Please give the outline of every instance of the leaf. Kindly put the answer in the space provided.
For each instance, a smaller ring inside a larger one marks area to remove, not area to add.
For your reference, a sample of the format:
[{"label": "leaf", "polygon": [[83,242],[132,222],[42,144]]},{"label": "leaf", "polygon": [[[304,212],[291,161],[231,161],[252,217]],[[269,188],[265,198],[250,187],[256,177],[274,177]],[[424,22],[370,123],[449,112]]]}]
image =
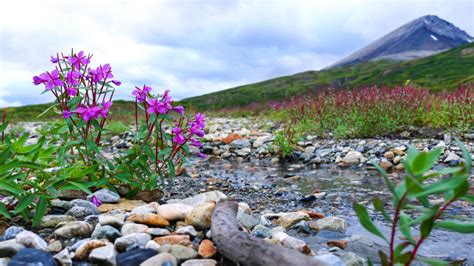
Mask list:
[{"label": "leaf", "polygon": [[375,161],[371,161],[371,164],[380,172],[386,183],[389,190],[393,193],[395,197],[397,197],[393,184],[388,178],[386,171],[377,163]]},{"label": "leaf", "polygon": [[0,202],[0,215],[1,215],[7,218],[11,218],[11,217],[6,207],[3,202]]},{"label": "leaf", "polygon": [[40,197],[35,209],[35,212],[33,220],[33,227],[35,227],[38,225],[39,225],[41,219],[44,215],[46,212],[47,203],[46,196],[44,195],[40,196]]},{"label": "leaf", "polygon": [[464,144],[458,139],[456,137],[456,142],[461,149],[463,153],[463,158],[465,159],[465,163],[466,173],[469,173],[471,169],[472,165],[472,161],[470,153],[466,148]]},{"label": "leaf", "polygon": [[21,199],[16,207],[14,211],[14,214],[19,214],[29,206],[30,206],[35,198],[35,195],[33,194],[29,194]]},{"label": "leaf", "polygon": [[410,224],[411,224],[413,220],[406,214],[402,211],[400,213],[400,224],[399,228],[402,233],[407,239],[410,243],[415,243],[415,241],[413,239],[411,232]]},{"label": "leaf", "polygon": [[384,266],[388,266],[390,265],[387,255],[381,250],[380,249],[378,253],[381,260],[381,265]]},{"label": "leaf", "polygon": [[394,257],[398,257],[401,252],[406,248],[411,245],[410,244],[409,242],[403,242],[401,243],[395,247],[394,252]]},{"label": "leaf", "polygon": [[172,160],[169,161],[170,177],[174,178],[176,176],[175,171],[175,166]]},{"label": "leaf", "polygon": [[435,266],[439,266],[450,265],[450,263],[449,263],[441,260],[429,258],[418,258],[422,261],[430,265]]},{"label": "leaf", "polygon": [[427,219],[422,221],[420,227],[420,233],[422,238],[427,238],[429,235],[432,229],[434,224],[435,215],[434,213]]},{"label": "leaf", "polygon": [[373,234],[378,236],[383,239],[388,243],[387,239],[375,225],[369,216],[369,215],[365,207],[359,204],[354,202],[353,207],[357,215],[362,226],[367,230]]},{"label": "leaf", "polygon": [[443,192],[454,189],[463,184],[464,182],[468,177],[469,176],[460,175],[459,176],[455,176],[448,179],[445,179],[425,187],[424,190],[413,194],[411,195],[415,197],[420,197],[430,195],[436,193]]},{"label": "leaf", "polygon": [[50,106],[36,117],[37,118],[39,118],[46,114],[46,113],[55,107],[59,105],[57,102],[56,104],[54,104]]},{"label": "leaf", "polygon": [[390,216],[388,215],[383,206],[383,203],[381,199],[379,198],[375,198],[374,201],[374,208],[382,213],[386,221],[391,222],[392,222],[392,220]]},{"label": "leaf", "polygon": [[69,183],[83,191],[89,194],[93,194],[92,193],[88,188],[89,187],[85,185],[80,183],[69,181]]},{"label": "leaf", "polygon": [[72,108],[76,106],[82,99],[82,97],[75,97],[71,99],[70,100],[67,105],[70,108]]},{"label": "leaf", "polygon": [[432,168],[437,161],[439,157],[441,154],[442,150],[438,147],[429,152],[423,152],[419,153],[415,159],[413,161],[411,165],[411,168],[413,172],[416,176],[420,175],[424,173],[428,170]]},{"label": "leaf", "polygon": [[16,196],[22,195],[21,194],[25,191],[22,189],[18,186],[13,183],[8,183],[3,180],[0,180],[0,190],[5,190],[10,192]]},{"label": "leaf", "polygon": [[474,222],[462,222],[448,221],[444,221],[440,220],[442,221],[437,221],[434,226],[437,228],[441,228],[456,232],[461,233],[467,234],[474,233]]},{"label": "leaf", "polygon": [[0,125],[0,133],[4,131],[7,127],[9,123],[7,120],[6,122]]}]

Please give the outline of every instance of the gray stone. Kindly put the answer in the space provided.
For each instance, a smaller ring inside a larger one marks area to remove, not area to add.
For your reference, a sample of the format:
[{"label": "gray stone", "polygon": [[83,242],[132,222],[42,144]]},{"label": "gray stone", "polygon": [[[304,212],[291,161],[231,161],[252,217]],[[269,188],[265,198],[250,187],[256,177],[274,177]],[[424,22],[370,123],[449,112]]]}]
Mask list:
[{"label": "gray stone", "polygon": [[117,250],[115,249],[114,245],[108,244],[108,245],[94,249],[91,252],[89,256],[89,260],[93,263],[106,266],[114,266],[116,265],[116,261],[115,259],[118,254]]},{"label": "gray stone", "polygon": [[181,235],[188,235],[192,237],[194,237],[198,234],[197,233],[194,227],[190,225],[191,226],[185,226],[181,227],[176,230],[176,234]]},{"label": "gray stone", "polygon": [[94,195],[101,203],[115,203],[119,201],[120,200],[120,196],[116,193],[106,189],[101,189],[91,194],[93,195],[88,195],[86,199],[91,200]]},{"label": "gray stone", "polygon": [[326,230],[339,231],[343,232],[347,230],[349,225],[348,224],[344,219],[337,217],[326,217],[316,221],[316,225],[318,226],[320,230]]},{"label": "gray stone", "polygon": [[63,247],[60,241],[56,240],[57,241],[54,241],[47,246],[46,251],[52,253],[57,253],[61,251]]},{"label": "gray stone", "polygon": [[26,265],[30,266],[34,265],[49,266],[56,266],[57,264],[51,254],[47,252],[40,249],[24,248],[19,251],[15,256],[10,259],[9,265],[15,266]]},{"label": "gray stone", "polygon": [[154,256],[141,263],[140,266],[177,266],[177,261],[175,257],[169,253],[161,253],[159,254]]},{"label": "gray stone", "polygon": [[366,260],[352,252],[340,252],[339,256],[344,262],[347,266],[362,266],[366,265]]},{"label": "gray stone", "polygon": [[99,222],[101,226],[109,225],[120,229],[122,226],[124,222],[125,218],[125,214],[120,214],[104,214],[99,216]]},{"label": "gray stone", "polygon": [[231,146],[232,146],[237,149],[251,148],[251,144],[249,140],[247,139],[238,139],[233,141],[232,140]]},{"label": "gray stone", "polygon": [[145,232],[155,237],[161,236],[165,236],[170,234],[170,231],[166,229],[162,228],[150,228]]},{"label": "gray stone", "polygon": [[72,216],[76,218],[85,218],[86,216],[95,215],[94,211],[88,208],[80,206],[74,206],[65,213],[68,216]]},{"label": "gray stone", "polygon": [[217,261],[212,259],[190,259],[192,260],[188,260],[181,264],[181,266],[215,266],[217,265]]},{"label": "gray stone", "polygon": [[92,238],[99,239],[106,239],[113,243],[116,239],[122,236],[122,235],[115,227],[108,225],[101,226],[100,224],[97,224],[91,236]]},{"label": "gray stone", "polygon": [[260,224],[259,224],[255,226],[252,231],[252,235],[253,235],[260,238],[267,238],[271,237],[272,233],[271,229],[270,229],[267,227]]},{"label": "gray stone", "polygon": [[135,234],[132,234],[120,237],[115,240],[115,246],[118,251],[122,252],[126,250],[126,248],[134,244],[136,244],[143,247],[147,244],[147,242],[151,240],[151,236],[149,234],[143,233],[139,233]]},{"label": "gray stone", "polygon": [[158,249],[159,253],[169,253],[173,255],[177,260],[187,260],[195,258],[199,255],[198,254],[194,249],[180,245],[163,245]]},{"label": "gray stone", "polygon": [[323,263],[322,264],[330,266],[345,266],[345,263],[338,257],[332,254],[328,254],[325,254],[314,256],[314,260],[315,259],[319,261]]},{"label": "gray stone", "polygon": [[58,237],[66,238],[81,237],[89,237],[92,231],[93,227],[89,224],[85,222],[80,221],[76,221],[74,222],[70,222],[55,230],[55,235]]},{"label": "gray stone", "polygon": [[96,205],[95,206],[92,202],[85,200],[79,199],[75,199],[70,202],[75,206],[78,206],[86,208],[91,210],[95,215],[99,215],[100,213]]},{"label": "gray stone", "polygon": [[39,236],[36,234],[32,232],[28,231],[25,230],[16,235],[16,242],[23,245],[27,247],[44,250],[46,250],[47,246],[48,246],[46,242]]},{"label": "gray stone", "polygon": [[149,227],[146,225],[127,222],[126,224],[125,222],[121,229],[121,233],[123,236],[132,234],[141,233],[145,233],[148,229]]},{"label": "gray stone", "polygon": [[8,239],[10,240],[2,241],[0,243],[0,257],[11,257],[15,255],[18,251],[24,248],[25,248],[25,246],[16,242],[16,239]]},{"label": "gray stone", "polygon": [[237,218],[238,222],[248,229],[251,230],[259,223],[258,220],[251,215],[248,214],[241,211],[240,210],[237,214]]},{"label": "gray stone", "polygon": [[39,226],[43,228],[50,227],[55,227],[59,224],[65,222],[69,222],[77,220],[75,218],[75,217],[68,215],[46,215],[41,218]]},{"label": "gray stone", "polygon": [[4,233],[3,237],[3,241],[4,240],[14,239],[18,233],[19,233],[25,230],[23,227],[13,226],[9,226]]},{"label": "gray stone", "polygon": [[355,165],[359,164],[361,160],[363,157],[362,153],[361,153],[357,151],[350,151],[342,158],[342,162],[343,162],[350,165]]}]

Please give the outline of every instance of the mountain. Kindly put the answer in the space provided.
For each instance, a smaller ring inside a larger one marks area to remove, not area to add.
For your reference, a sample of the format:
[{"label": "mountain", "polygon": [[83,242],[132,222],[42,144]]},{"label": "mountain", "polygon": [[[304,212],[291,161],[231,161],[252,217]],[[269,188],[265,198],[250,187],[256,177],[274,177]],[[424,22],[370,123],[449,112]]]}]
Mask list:
[{"label": "mountain", "polygon": [[199,110],[215,110],[243,106],[256,102],[264,102],[284,99],[299,94],[316,91],[322,88],[330,87],[343,88],[351,88],[369,85],[382,85],[393,86],[402,85],[409,79],[412,84],[429,88],[434,91],[439,91],[453,89],[462,84],[474,83],[474,43],[469,43],[453,49],[434,55],[405,62],[396,62],[388,60],[371,61],[355,65],[350,65],[318,71],[308,71],[289,76],[280,77],[257,83],[237,87],[200,96],[184,99],[181,103]]},{"label": "mountain", "polygon": [[464,31],[460,29],[451,23],[433,15],[428,15],[416,19],[402,26],[365,47],[345,58],[328,67],[329,68],[358,64],[364,62],[379,60],[384,59],[399,61],[406,61],[435,54],[474,41],[474,38],[470,36]]}]

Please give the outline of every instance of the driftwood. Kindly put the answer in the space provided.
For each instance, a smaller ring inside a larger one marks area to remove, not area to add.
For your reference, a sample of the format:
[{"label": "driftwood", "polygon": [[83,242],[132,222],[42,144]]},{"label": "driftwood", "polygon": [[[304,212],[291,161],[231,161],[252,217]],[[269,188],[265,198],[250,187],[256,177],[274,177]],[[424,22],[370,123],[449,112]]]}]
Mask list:
[{"label": "driftwood", "polygon": [[213,242],[215,243],[220,253],[225,257],[240,265],[264,266],[286,266],[290,265],[307,266],[323,266],[328,264],[309,256],[301,253],[295,250],[289,249],[279,245],[273,244],[244,232],[240,228],[236,220],[236,216],[238,208],[237,202],[230,200],[225,200],[218,203],[212,216],[212,224],[211,229]]}]

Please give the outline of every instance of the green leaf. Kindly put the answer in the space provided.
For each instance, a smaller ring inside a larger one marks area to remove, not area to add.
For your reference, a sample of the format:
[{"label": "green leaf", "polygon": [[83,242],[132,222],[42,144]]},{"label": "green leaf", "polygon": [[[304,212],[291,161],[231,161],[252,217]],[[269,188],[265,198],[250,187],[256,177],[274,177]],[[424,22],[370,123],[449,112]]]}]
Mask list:
[{"label": "green leaf", "polygon": [[466,148],[466,147],[460,140],[456,138],[456,142],[461,149],[463,153],[463,158],[465,159],[465,163],[466,173],[469,173],[471,169],[472,165],[472,161],[470,153]]},{"label": "green leaf", "polygon": [[7,182],[3,181],[5,180],[0,180],[0,190],[4,190],[8,191],[12,193],[16,196],[17,196],[21,195],[24,191],[24,190],[20,188],[20,187],[13,183]]},{"label": "green leaf", "polygon": [[435,222],[435,227],[437,228],[441,228],[456,232],[461,233],[467,234],[474,233],[474,222],[465,222],[445,221],[441,221],[443,220]]},{"label": "green leaf", "polygon": [[388,266],[390,265],[387,255],[381,250],[380,249],[378,253],[381,260],[381,265],[384,266]]},{"label": "green leaf", "polygon": [[413,239],[410,226],[413,220],[406,214],[402,211],[400,213],[400,224],[399,228],[402,233],[407,239],[410,243],[415,243],[415,241]]},{"label": "green leaf", "polygon": [[6,207],[3,202],[0,202],[0,215],[1,215],[7,218],[11,218],[11,217]]},{"label": "green leaf", "polygon": [[398,257],[404,249],[408,247],[409,245],[410,247],[410,243],[408,242],[403,242],[401,243],[395,247],[394,252],[394,257]]},{"label": "green leaf", "polygon": [[88,188],[89,187],[85,185],[80,183],[69,181],[69,185],[70,184],[89,194],[93,194],[92,193]]},{"label": "green leaf", "polygon": [[176,176],[175,171],[175,166],[173,161],[171,160],[169,161],[170,177],[173,178]]},{"label": "green leaf", "polygon": [[463,184],[464,182],[468,177],[467,175],[458,175],[460,176],[455,176],[448,179],[445,179],[427,186],[423,189],[425,190],[412,194],[412,196],[416,197],[420,197],[429,195],[454,189]]},{"label": "green leaf", "polygon": [[35,198],[35,195],[33,194],[29,194],[21,199],[16,207],[14,211],[14,214],[19,214],[29,206],[30,206]]},{"label": "green leaf", "polygon": [[8,126],[9,122],[7,120],[6,122],[0,125],[0,133],[4,131]]},{"label": "green leaf", "polygon": [[420,231],[421,237],[425,238],[428,237],[432,229],[434,224],[435,215],[434,213],[427,219],[422,221],[420,227]]},{"label": "green leaf", "polygon": [[46,114],[46,113],[55,107],[59,105],[57,102],[56,104],[54,104],[50,106],[36,117],[37,118],[39,118]]},{"label": "green leaf", "polygon": [[429,258],[418,258],[422,261],[430,265],[435,266],[441,266],[450,265],[450,263],[449,263],[441,260]]},{"label": "green leaf", "polygon": [[80,96],[76,97],[75,97],[71,99],[70,99],[67,105],[70,108],[72,108],[76,106],[82,99],[82,97],[78,97]]},{"label": "green leaf", "polygon": [[360,222],[364,228],[373,234],[378,236],[383,239],[388,243],[387,239],[386,238],[376,226],[371,219],[365,207],[359,204],[354,202],[353,207],[357,215]]},{"label": "green leaf", "polygon": [[374,201],[374,208],[382,213],[386,221],[391,222],[392,222],[392,220],[391,218],[387,213],[384,208],[382,200],[379,198],[375,198]]},{"label": "green leaf", "polygon": [[382,168],[381,167],[377,162],[373,161],[371,161],[371,163],[381,174],[384,179],[386,184],[389,189],[394,195],[396,197],[397,197],[393,184],[388,178],[386,171]]},{"label": "green leaf", "polygon": [[46,212],[47,203],[46,196],[44,195],[40,196],[40,197],[35,209],[35,212],[33,220],[33,227],[35,227],[38,225],[39,225],[41,219],[44,215]]},{"label": "green leaf", "polygon": [[420,175],[424,173],[428,170],[432,168],[437,161],[439,157],[441,154],[442,150],[438,147],[429,152],[423,152],[419,153],[413,161],[411,165],[411,168],[413,172],[416,176]]}]

